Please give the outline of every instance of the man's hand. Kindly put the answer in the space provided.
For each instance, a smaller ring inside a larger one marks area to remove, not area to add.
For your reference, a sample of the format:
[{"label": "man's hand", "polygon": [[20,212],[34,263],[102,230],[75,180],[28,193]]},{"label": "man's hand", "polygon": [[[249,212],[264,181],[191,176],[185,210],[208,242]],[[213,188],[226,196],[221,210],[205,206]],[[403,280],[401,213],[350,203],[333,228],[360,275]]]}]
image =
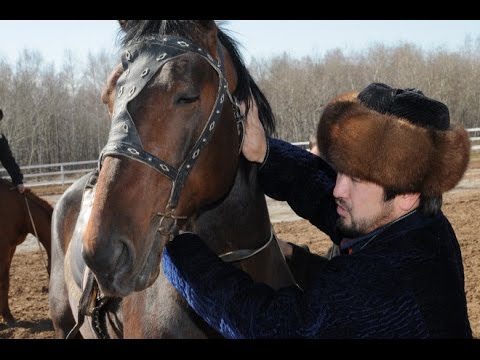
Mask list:
[{"label": "man's hand", "polygon": [[[258,109],[256,103],[253,99],[249,99],[250,107],[248,114],[245,120],[245,136],[242,148],[242,152],[246,159],[253,162],[262,163],[264,162],[267,150],[266,135],[263,126],[260,121],[258,114]],[[243,113],[245,112],[245,102],[240,103],[240,108]]]},{"label": "man's hand", "polygon": [[17,188],[20,193],[24,193],[25,189],[25,188],[24,184],[19,184],[18,183]]}]

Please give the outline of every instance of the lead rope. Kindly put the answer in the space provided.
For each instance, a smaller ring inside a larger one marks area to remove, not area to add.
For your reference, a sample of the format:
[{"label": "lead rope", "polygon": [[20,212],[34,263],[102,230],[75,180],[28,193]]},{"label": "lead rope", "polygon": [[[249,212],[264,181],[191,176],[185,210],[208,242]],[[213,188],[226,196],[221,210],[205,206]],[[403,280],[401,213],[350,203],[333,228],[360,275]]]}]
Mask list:
[{"label": "lead rope", "polygon": [[37,244],[39,248],[39,251],[41,255],[42,261],[47,272],[48,274],[48,265],[45,259],[44,253],[42,250],[40,243],[38,234],[36,228],[31,212],[27,197],[27,196],[24,195],[24,197],[27,209],[29,216],[34,232],[35,236],[37,240]]},{"label": "lead rope", "polygon": [[243,249],[231,251],[217,256],[225,262],[230,263],[241,261],[252,257],[262,251],[270,245],[274,239],[276,239],[274,232],[273,227],[271,227],[270,236],[266,243],[259,248],[255,249]]}]

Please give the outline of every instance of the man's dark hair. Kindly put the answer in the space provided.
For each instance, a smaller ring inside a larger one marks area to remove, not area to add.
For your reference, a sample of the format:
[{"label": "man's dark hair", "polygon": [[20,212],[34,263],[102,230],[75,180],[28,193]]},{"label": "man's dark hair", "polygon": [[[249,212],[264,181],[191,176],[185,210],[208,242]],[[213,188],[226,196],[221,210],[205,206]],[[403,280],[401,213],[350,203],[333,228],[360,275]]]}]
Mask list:
[{"label": "man's dark hair", "polygon": [[[421,213],[427,216],[433,216],[437,214],[441,209],[443,201],[443,195],[437,196],[426,196],[420,193],[420,203],[418,209]],[[405,194],[394,189],[384,188],[384,201],[392,200],[395,196]]]}]

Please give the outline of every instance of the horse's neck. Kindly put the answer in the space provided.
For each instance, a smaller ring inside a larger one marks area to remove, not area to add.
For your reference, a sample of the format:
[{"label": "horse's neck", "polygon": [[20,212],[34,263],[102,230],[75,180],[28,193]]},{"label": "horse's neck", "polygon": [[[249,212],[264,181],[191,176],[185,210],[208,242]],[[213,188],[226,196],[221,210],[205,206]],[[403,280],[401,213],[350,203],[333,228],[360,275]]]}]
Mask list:
[{"label": "horse's neck", "polygon": [[30,214],[28,215],[29,231],[33,236],[38,236],[38,239],[42,244],[50,257],[51,237],[51,213],[46,210],[43,206],[39,204],[33,199],[29,197],[27,201],[30,209]]},{"label": "horse's neck", "polygon": [[[195,220],[194,231],[200,235],[213,251],[219,254],[240,249],[258,249],[268,241],[273,230],[270,221],[265,196],[257,181],[257,166],[248,162],[242,157],[233,187],[225,199],[215,207],[205,212]],[[249,259],[241,261],[239,265],[242,269],[250,274],[254,280],[265,282],[275,288],[291,284],[294,282],[291,274],[276,241],[268,246],[268,247]]]},{"label": "horse's neck", "polygon": [[[271,226],[265,197],[257,181],[256,167],[242,158],[234,185],[226,198],[221,202],[195,219],[190,230],[195,232],[218,254],[237,249],[255,249],[261,247],[269,238],[271,231]],[[141,292],[130,295],[123,304],[125,337],[160,337],[195,338],[214,337],[218,335],[197,317],[163,275],[161,269],[161,274],[152,286]],[[294,280],[276,242],[273,242],[264,250],[250,258],[236,263],[256,281],[266,283],[275,289],[293,284]]]},{"label": "horse's neck", "polygon": [[265,242],[270,232],[270,225],[268,212],[264,196],[259,187],[256,180],[256,170],[242,158],[239,165],[239,169],[236,176],[234,184],[227,196],[213,207],[205,211],[195,219],[193,230],[201,236],[215,252],[220,253],[238,249],[247,246],[252,248]]}]

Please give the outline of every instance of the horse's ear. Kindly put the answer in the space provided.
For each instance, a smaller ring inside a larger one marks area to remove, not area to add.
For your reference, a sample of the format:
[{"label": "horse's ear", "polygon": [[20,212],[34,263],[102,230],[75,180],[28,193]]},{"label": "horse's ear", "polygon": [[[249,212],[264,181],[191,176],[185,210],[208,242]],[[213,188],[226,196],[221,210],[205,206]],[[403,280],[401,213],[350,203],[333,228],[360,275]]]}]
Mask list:
[{"label": "horse's ear", "polygon": [[199,22],[204,28],[209,29],[215,28],[216,30],[216,25],[214,20],[199,20]]},{"label": "horse's ear", "polygon": [[218,29],[216,24],[214,20],[199,20],[200,24],[206,29],[207,49],[211,55],[215,58],[218,58],[217,49],[217,31]]},{"label": "horse's ear", "polygon": [[105,85],[102,91],[101,96],[101,100],[107,107],[110,118],[111,117],[113,110],[116,92],[115,89],[118,79],[125,70],[120,62],[114,69],[108,77]]}]

